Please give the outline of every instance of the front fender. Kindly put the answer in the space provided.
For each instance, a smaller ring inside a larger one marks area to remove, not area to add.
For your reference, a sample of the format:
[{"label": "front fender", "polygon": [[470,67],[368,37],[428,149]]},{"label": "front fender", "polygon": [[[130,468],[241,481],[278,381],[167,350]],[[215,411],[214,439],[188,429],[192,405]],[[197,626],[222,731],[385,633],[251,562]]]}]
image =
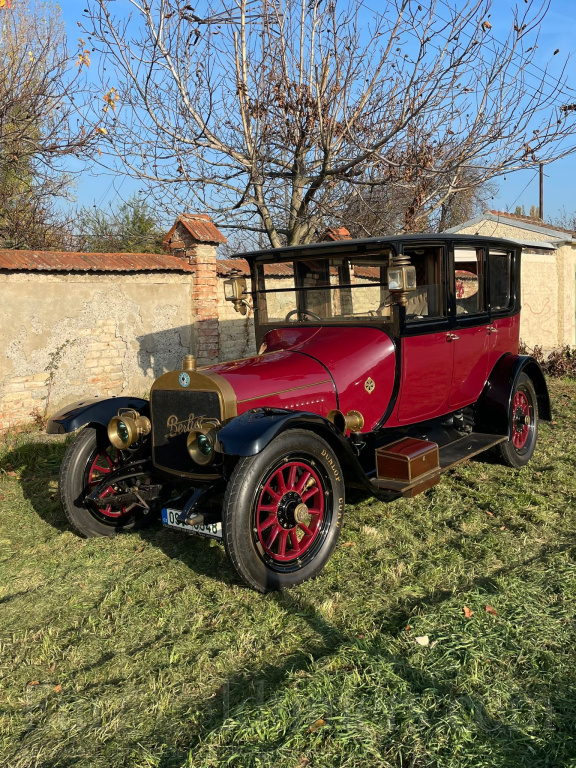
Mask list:
[{"label": "front fender", "polygon": [[328,419],[312,412],[294,411],[272,408],[262,408],[246,412],[235,418],[218,431],[218,450],[226,455],[240,457],[252,456],[258,454],[273,440],[289,429],[303,429],[311,431],[321,437],[333,448],[337,455],[347,482],[353,482],[383,500],[390,501],[399,497],[398,493],[378,490],[370,481],[349,441]]},{"label": "front fender", "polygon": [[279,434],[289,428],[320,428],[331,433],[342,441],[346,442],[343,437],[329,420],[311,412],[291,411],[273,408],[258,408],[244,413],[233,419],[228,424],[218,431],[219,450],[224,454],[241,457],[250,456],[258,454]]},{"label": "front fender", "polygon": [[69,405],[61,409],[48,420],[46,430],[47,434],[63,434],[72,432],[87,424],[96,424],[107,426],[111,418],[117,414],[120,408],[133,409],[144,415],[149,417],[149,401],[140,398],[122,396],[118,397],[85,399]]},{"label": "front fender", "polygon": [[544,375],[538,362],[531,356],[509,354],[500,358],[493,370],[475,407],[475,428],[479,431],[493,434],[510,435],[511,424],[509,416],[511,409],[512,399],[517,380],[521,373],[526,373],[531,380],[537,396],[539,418],[550,421],[552,417],[550,399]]}]

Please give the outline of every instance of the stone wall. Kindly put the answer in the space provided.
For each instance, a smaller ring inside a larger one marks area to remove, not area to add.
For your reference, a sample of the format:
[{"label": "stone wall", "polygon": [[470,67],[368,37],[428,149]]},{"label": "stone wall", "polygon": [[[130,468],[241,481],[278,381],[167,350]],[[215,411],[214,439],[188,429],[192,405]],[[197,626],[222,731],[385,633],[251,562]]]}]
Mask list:
[{"label": "stone wall", "polygon": [[53,413],[61,406],[85,397],[114,395],[124,392],[141,395],[147,391],[152,380],[163,372],[178,367],[184,354],[190,352],[190,329],[192,322],[190,295],[191,274],[58,274],[38,272],[0,273],[0,290],[4,320],[0,326],[0,430]]}]

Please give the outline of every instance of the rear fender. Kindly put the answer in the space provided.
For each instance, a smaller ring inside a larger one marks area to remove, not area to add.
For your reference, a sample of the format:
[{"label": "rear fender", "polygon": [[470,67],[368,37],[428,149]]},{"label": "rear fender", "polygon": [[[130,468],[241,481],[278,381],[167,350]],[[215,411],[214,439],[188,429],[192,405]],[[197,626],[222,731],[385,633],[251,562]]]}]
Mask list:
[{"label": "rear fender", "polygon": [[475,430],[486,433],[511,436],[511,425],[509,416],[511,409],[513,395],[519,376],[524,372],[531,380],[537,396],[539,419],[550,421],[552,417],[550,399],[544,375],[540,366],[534,357],[509,354],[500,358],[493,370],[475,407]]},{"label": "rear fender", "polygon": [[110,420],[118,413],[119,409],[134,409],[142,415],[149,416],[149,401],[134,397],[113,397],[111,398],[95,398],[82,400],[65,407],[52,416],[48,421],[46,429],[47,434],[63,434],[72,432],[87,424],[93,424],[107,426]]}]

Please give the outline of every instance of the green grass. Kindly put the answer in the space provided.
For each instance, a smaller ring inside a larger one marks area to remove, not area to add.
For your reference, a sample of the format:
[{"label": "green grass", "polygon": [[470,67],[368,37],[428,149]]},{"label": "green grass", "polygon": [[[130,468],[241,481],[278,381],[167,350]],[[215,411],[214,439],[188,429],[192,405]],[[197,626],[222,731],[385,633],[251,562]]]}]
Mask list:
[{"label": "green grass", "polygon": [[[56,479],[65,444],[30,433],[9,438],[0,450],[0,765],[12,768],[273,766],[280,768],[362,766],[475,766],[576,766],[576,479],[575,475],[576,383],[563,381],[551,384],[556,421],[542,426],[537,452],[530,466],[518,472],[489,462],[472,461],[443,478],[438,487],[415,499],[386,505],[360,494],[350,498],[340,544],[321,577],[283,594],[257,595],[239,583],[219,544],[157,528],[112,539],[81,540],[68,530],[56,499]],[[429,636],[428,648],[416,643],[416,636]],[[463,605],[475,613],[466,620]]]}]

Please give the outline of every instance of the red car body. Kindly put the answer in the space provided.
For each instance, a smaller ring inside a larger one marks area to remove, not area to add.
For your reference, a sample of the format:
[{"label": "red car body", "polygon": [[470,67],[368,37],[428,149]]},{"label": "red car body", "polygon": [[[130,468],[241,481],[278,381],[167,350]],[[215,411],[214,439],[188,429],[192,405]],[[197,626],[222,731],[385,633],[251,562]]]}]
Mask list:
[{"label": "red car body", "polygon": [[[552,418],[545,379],[535,359],[519,354],[521,247],[512,241],[479,237],[426,235],[326,243],[245,254],[251,269],[250,290],[242,277],[228,282],[226,295],[243,314],[253,311],[258,355],[198,369],[192,356],[186,356],[181,367],[158,378],[152,386],[150,400],[119,398],[77,404],[52,417],[47,431],[67,432],[87,424],[96,432],[92,444],[86,436],[64,465],[84,466],[84,486],[63,475],[64,507],[73,525],[85,535],[101,535],[124,525],[135,507],[144,513],[162,505],[163,522],[170,527],[222,538],[235,569],[248,584],[262,591],[298,583],[320,571],[335,545],[344,508],[345,484],[360,487],[387,501],[425,491],[437,483],[443,471],[487,449],[497,449],[504,463],[521,468],[534,452],[539,418]],[[103,445],[102,428],[118,453],[88,454],[88,446]],[[221,508],[209,507],[221,491],[225,495]]]}]

